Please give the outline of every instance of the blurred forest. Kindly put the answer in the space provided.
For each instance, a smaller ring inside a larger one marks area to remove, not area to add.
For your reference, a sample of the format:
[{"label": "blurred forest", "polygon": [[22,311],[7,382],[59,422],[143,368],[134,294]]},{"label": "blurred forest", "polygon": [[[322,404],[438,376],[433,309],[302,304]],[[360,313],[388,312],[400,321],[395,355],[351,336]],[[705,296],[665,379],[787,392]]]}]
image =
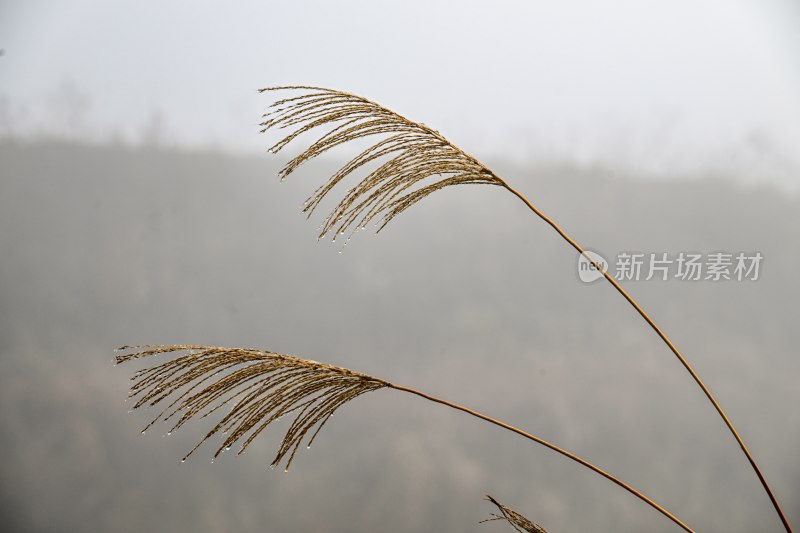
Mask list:
[{"label": "blurred forest", "polygon": [[[648,494],[699,531],[778,531],[782,528],[739,448],[678,362],[624,301],[605,283],[584,284],[577,279],[577,255],[512,196],[497,188],[452,188],[430,197],[373,237],[361,231],[340,255],[341,244],[315,240],[319,215],[306,222],[298,207],[337,162],[317,161],[282,185],[276,180],[279,158],[234,156],[208,151],[4,139],[0,143],[0,443],[0,511],[6,531],[413,532],[511,531],[506,523],[477,524],[495,509],[481,498],[488,492],[553,533],[576,531],[675,531],[673,524],[607,481],[511,433],[394,391],[378,391],[343,408],[309,450],[302,449],[289,473],[268,468],[282,431],[272,427],[243,457],[225,456],[211,465],[209,446],[181,465],[180,459],[208,427],[196,421],[167,439],[159,430],[140,435],[149,413],[127,414],[126,392],[136,365],[112,366],[113,347],[135,343],[197,343],[270,349],[345,366],[456,401],[534,433],[584,457]],[[738,185],[719,177],[684,176],[665,181],[635,179],[604,169],[552,164],[533,168],[485,162],[587,247],[611,258],[623,251],[660,252],[760,251],[765,256],[758,282],[627,281],[630,292],[677,343],[725,407],[771,483],[791,521],[800,528],[800,360],[797,347],[800,197],[778,189]]]}]

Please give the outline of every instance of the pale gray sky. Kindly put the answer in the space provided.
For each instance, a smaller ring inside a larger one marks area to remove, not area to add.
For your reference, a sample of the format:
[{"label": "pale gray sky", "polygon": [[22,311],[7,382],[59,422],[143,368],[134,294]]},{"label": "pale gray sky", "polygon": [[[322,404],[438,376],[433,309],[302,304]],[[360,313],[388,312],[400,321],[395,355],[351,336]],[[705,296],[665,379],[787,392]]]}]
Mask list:
[{"label": "pale gray sky", "polygon": [[1,0],[0,19],[0,128],[22,135],[45,130],[103,139],[111,133],[130,140],[157,134],[170,143],[197,146],[213,145],[236,151],[264,150],[255,123],[268,99],[255,93],[256,87],[290,83],[318,84],[360,93],[433,126],[480,158],[509,157],[525,163],[549,156],[584,163],[600,162],[641,173],[737,171],[756,179],[800,182],[800,9],[793,0],[730,0],[510,2],[408,0],[401,2],[319,1],[161,2]]}]

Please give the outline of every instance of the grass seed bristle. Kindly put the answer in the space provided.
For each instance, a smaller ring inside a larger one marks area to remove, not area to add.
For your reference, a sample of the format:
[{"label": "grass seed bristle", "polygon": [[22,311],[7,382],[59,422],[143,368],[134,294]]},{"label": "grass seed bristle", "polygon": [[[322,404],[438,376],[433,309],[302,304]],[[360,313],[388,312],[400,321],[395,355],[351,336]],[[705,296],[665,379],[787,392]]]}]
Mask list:
[{"label": "grass seed bristle", "polygon": [[269,150],[275,154],[299,136],[316,128],[326,126],[333,127],[285,165],[279,176],[283,180],[305,162],[333,148],[361,138],[379,136],[378,140],[343,166],[309,197],[302,210],[310,216],[332,189],[353,172],[373,162],[382,161],[346,193],[324,222],[319,237],[332,232],[334,236],[363,227],[374,220],[378,222],[378,231],[398,215],[433,192],[453,185],[472,184],[505,185],[503,181],[479,162],[448,141],[438,132],[422,124],[414,122],[365,98],[336,90],[306,86],[268,87],[260,91],[302,90],[307,92],[298,96],[280,99],[272,103],[269,112],[264,114],[261,131],[294,127],[293,131],[276,142]]},{"label": "grass seed bristle", "polygon": [[236,443],[241,443],[239,454],[245,451],[254,439],[272,423],[287,415],[295,416],[283,438],[272,465],[277,465],[285,459],[288,468],[301,444],[310,432],[309,446],[330,417],[338,408],[362,394],[388,386],[385,381],[342,368],[273,352],[249,349],[212,347],[195,345],[147,345],[121,348],[130,351],[116,356],[117,364],[159,354],[182,354],[177,357],[135,373],[130,395],[137,400],[133,408],[159,405],[172,399],[160,413],[145,427],[145,431],[159,420],[175,420],[168,432],[172,433],[191,419],[205,418],[227,404],[231,408],[184,458],[188,457],[214,435],[224,435],[223,441],[214,454],[215,458]]}]

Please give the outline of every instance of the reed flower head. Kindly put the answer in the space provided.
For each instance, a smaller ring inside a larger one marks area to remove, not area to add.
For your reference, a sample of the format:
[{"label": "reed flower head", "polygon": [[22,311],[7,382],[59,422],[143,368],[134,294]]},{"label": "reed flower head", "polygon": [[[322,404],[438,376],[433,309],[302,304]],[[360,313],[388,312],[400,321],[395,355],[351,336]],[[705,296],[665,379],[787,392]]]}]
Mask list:
[{"label": "reed flower head", "polygon": [[337,146],[362,138],[375,137],[375,142],[343,166],[310,196],[302,209],[310,216],[327,194],[350,174],[371,163],[380,163],[347,192],[323,223],[319,238],[333,232],[333,239],[349,230],[354,231],[375,221],[379,231],[392,219],[433,192],[453,185],[470,184],[504,185],[501,179],[475,159],[448,141],[437,131],[408,119],[363,97],[330,89],[308,86],[283,86],[264,88],[259,91],[300,91],[301,94],[280,99],[272,103],[268,112],[263,115],[262,132],[275,128],[295,128],[269,149],[275,154],[300,135],[315,129],[328,127],[327,131],[301,153],[289,161],[279,174],[282,180],[305,162]]},{"label": "reed flower head", "polygon": [[205,418],[227,404],[230,408],[198,444],[185,456],[184,460],[213,435],[223,434],[224,440],[214,454],[215,458],[238,442],[240,455],[269,424],[287,415],[294,417],[284,437],[272,465],[278,465],[285,457],[288,469],[300,445],[310,432],[309,447],[319,431],[338,408],[362,394],[388,386],[385,381],[339,367],[268,351],[188,345],[123,346],[115,359],[118,363],[161,354],[182,354],[177,357],[134,374],[130,397],[137,399],[133,409],[170,402],[148,425],[145,430],[159,420],[174,421],[169,433],[179,428],[192,418]]}]

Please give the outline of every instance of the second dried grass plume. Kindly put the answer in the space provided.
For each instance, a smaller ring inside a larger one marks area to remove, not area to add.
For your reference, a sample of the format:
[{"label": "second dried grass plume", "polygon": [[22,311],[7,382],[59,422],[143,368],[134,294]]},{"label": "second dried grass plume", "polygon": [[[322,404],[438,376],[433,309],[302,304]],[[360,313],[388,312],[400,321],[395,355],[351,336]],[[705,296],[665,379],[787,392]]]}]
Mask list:
[{"label": "second dried grass plume", "polygon": [[231,406],[217,423],[183,459],[187,458],[201,445],[215,435],[224,437],[214,454],[215,458],[235,444],[240,443],[239,454],[245,451],[250,444],[267,426],[287,415],[295,416],[283,438],[271,466],[279,465],[285,458],[287,471],[301,443],[306,439],[309,447],[320,430],[339,407],[361,395],[388,386],[387,382],[343,368],[277,353],[252,349],[212,347],[193,345],[146,345],[121,347],[115,362],[121,363],[144,357],[180,353],[178,357],[135,373],[129,396],[137,400],[133,409],[170,402],[144,429],[143,433],[160,419],[171,423],[170,433],[194,418],[205,418],[226,405]]}]

